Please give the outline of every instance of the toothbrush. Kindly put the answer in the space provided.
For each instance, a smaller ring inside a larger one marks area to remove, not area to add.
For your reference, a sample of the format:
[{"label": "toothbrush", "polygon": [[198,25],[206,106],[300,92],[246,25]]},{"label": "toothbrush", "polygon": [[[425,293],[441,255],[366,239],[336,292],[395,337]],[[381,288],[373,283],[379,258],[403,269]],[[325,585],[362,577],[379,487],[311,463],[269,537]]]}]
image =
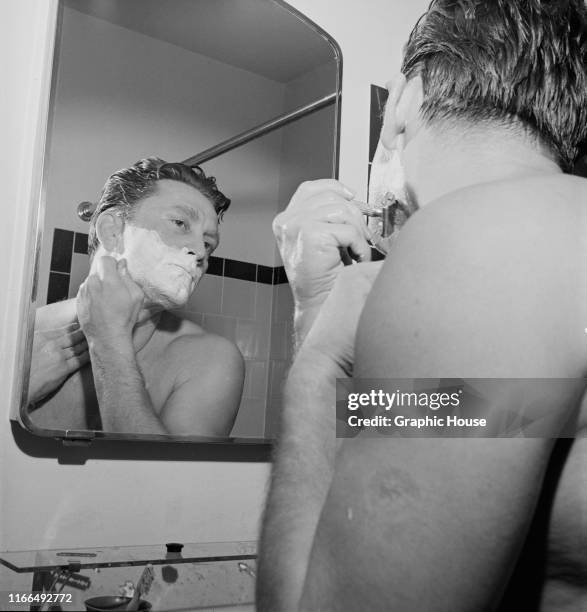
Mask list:
[{"label": "toothbrush", "polygon": [[154,579],[154,573],[152,564],[147,564],[142,573],[138,581],[132,598],[125,609],[128,611],[135,611],[139,609],[140,600],[142,596],[147,594]]}]

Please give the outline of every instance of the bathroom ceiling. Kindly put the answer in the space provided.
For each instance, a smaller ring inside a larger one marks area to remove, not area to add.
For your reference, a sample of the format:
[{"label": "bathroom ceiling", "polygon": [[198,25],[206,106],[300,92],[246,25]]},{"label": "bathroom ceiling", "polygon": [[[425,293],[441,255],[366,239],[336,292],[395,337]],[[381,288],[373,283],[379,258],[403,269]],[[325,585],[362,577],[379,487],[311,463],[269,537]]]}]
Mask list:
[{"label": "bathroom ceiling", "polygon": [[68,7],[163,41],[255,73],[279,82],[287,82],[332,59],[333,53],[329,43],[291,14],[266,0],[64,0]]}]

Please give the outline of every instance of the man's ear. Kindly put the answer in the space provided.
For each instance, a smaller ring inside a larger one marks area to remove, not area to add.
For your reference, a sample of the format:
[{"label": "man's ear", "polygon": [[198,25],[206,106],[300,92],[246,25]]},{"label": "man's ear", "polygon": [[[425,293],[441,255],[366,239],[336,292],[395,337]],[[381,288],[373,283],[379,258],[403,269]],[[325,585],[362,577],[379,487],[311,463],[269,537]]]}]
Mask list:
[{"label": "man's ear", "polygon": [[124,223],[122,218],[114,212],[106,211],[100,215],[96,221],[96,234],[100,243],[107,252],[123,253],[124,249],[123,237]]},{"label": "man's ear", "polygon": [[416,76],[407,81],[403,74],[399,73],[386,85],[389,93],[386,105],[383,125],[381,133],[381,140],[386,149],[391,150],[396,149],[398,136],[403,134],[410,138],[412,133],[416,131],[419,124],[419,113],[423,100],[423,87],[421,77]]}]

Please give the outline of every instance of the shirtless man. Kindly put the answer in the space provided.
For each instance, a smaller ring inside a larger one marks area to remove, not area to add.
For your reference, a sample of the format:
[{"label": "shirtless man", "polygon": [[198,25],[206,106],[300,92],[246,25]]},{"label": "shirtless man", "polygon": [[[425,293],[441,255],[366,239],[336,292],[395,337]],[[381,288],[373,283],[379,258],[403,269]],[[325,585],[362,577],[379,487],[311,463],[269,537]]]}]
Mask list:
[{"label": "shirtless man", "polygon": [[[587,136],[587,11],[582,0],[514,0],[489,2],[436,0],[411,34],[400,75],[391,85],[380,142],[403,161],[407,191],[420,208],[403,227],[383,264],[359,263],[342,269],[337,247],[350,247],[356,259],[366,259],[364,232],[352,210],[353,192],[334,180],[303,184],[274,224],[296,299],[295,326],[302,343],[286,382],[284,408],[262,532],[258,586],[258,610],[316,610],[420,612],[504,610],[587,611],[587,406],[581,404],[587,370],[587,180],[562,173],[571,166],[578,143]],[[489,386],[487,416],[519,408],[516,400],[504,400],[517,383],[533,401],[529,416],[549,416],[548,435],[525,439],[389,437],[335,440],[335,379],[352,374],[357,378],[553,378],[568,379],[565,393],[546,399],[542,382],[501,381]],[[564,423],[574,418],[575,439],[555,439]]]},{"label": "shirtless man", "polygon": [[90,224],[89,245],[91,271],[74,299],[49,305],[37,311],[29,391],[30,419],[35,426],[52,429],[101,429],[107,432],[228,436],[239,406],[244,376],[243,358],[235,345],[221,337],[207,333],[199,326],[168,311],[185,305],[207,268],[209,256],[219,244],[218,222],[230,202],[201,170],[149,157],[110,176]]}]

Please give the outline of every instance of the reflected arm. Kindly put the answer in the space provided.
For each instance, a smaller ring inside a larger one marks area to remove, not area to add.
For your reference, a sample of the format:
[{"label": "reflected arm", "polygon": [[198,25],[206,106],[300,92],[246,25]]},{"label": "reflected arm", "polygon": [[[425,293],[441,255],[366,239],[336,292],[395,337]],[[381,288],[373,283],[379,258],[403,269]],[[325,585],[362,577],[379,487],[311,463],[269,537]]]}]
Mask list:
[{"label": "reflected arm", "polygon": [[96,392],[104,431],[111,432],[167,434],[168,430],[156,414],[137,362],[131,334],[123,334],[115,338],[99,337],[89,340],[89,346]]}]

